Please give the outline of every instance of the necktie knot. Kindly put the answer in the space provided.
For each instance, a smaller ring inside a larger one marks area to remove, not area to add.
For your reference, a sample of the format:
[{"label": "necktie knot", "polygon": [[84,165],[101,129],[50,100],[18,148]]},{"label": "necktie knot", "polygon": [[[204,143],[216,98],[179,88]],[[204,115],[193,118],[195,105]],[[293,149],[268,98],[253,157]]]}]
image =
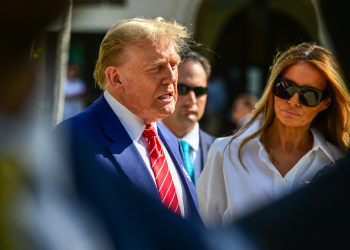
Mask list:
[{"label": "necktie knot", "polygon": [[190,148],[190,147],[189,143],[188,143],[184,141],[180,141],[181,145],[182,143],[183,151],[185,152],[189,152]]},{"label": "necktie knot", "polygon": [[142,134],[144,137],[148,137],[157,136],[156,130],[155,129],[151,124],[147,124],[145,129]]}]

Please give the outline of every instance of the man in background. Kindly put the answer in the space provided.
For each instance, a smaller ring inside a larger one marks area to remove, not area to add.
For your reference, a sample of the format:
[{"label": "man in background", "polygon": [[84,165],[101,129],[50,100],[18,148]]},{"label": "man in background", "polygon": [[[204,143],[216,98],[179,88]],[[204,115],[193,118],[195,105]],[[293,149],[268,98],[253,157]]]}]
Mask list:
[{"label": "man in background", "polygon": [[238,95],[238,96],[233,102],[231,110],[231,115],[232,121],[235,125],[235,130],[238,130],[248,123],[252,117],[252,113],[255,107],[255,103],[257,102],[257,98],[255,95],[248,93],[243,93]]},{"label": "man in background", "polygon": [[207,156],[210,146],[216,138],[203,131],[199,126],[198,122],[203,116],[207,99],[207,82],[211,72],[211,67],[208,60],[198,53],[190,51],[184,57],[184,61],[179,65],[178,72],[178,94],[179,94],[174,113],[161,121],[174,135],[180,139],[184,153],[187,171],[193,183],[196,183],[202,171],[207,160]]}]

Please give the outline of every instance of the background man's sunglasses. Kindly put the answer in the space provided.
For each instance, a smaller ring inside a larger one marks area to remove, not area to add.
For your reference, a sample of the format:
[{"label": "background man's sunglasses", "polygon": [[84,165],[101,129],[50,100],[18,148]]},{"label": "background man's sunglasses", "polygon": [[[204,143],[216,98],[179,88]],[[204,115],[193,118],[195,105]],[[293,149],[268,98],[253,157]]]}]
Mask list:
[{"label": "background man's sunglasses", "polygon": [[207,94],[208,88],[209,87],[191,87],[187,85],[182,83],[178,83],[177,87],[179,96],[180,95],[186,95],[191,90],[193,90],[195,94],[196,97],[200,97],[206,94]]},{"label": "background man's sunglasses", "polygon": [[277,77],[275,81],[273,91],[276,96],[283,99],[289,99],[293,96],[295,92],[298,92],[299,99],[300,103],[306,106],[311,107],[315,107],[319,105],[324,99],[326,99],[328,92],[327,90],[322,92],[322,91],[309,87],[299,87],[294,83],[291,81],[283,79],[284,78]]}]

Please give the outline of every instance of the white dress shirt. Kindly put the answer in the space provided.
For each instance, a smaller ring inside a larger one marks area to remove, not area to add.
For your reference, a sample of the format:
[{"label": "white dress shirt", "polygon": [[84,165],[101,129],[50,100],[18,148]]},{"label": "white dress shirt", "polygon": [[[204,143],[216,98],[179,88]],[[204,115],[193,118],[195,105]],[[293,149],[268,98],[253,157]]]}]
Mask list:
[{"label": "white dress shirt", "polygon": [[[198,180],[202,170],[201,165],[201,158],[202,160],[200,146],[199,130],[199,126],[198,122],[197,122],[192,130],[183,137],[178,139],[186,142],[190,145],[190,149],[189,156],[190,154],[190,159],[194,168],[194,170],[195,184]],[[160,122],[161,124],[168,129],[170,133],[172,133],[161,120]]]},{"label": "white dress shirt", "polygon": [[[156,183],[153,171],[151,167],[148,148],[148,145],[144,138],[141,136],[146,126],[146,125],[142,119],[131,112],[124,106],[120,103],[105,90],[104,95],[107,102],[118,117],[124,127],[129,135],[133,142],[143,159],[156,185]],[[175,166],[172,159],[169,154],[160,137],[158,137],[161,143],[168,165],[174,184],[182,216],[185,217],[185,212],[188,208],[186,193],[183,186]],[[157,123],[152,123],[153,127],[157,130]]]},{"label": "white dress shirt", "polygon": [[242,160],[249,172],[244,169],[238,158],[238,149],[243,139],[257,130],[261,126],[261,121],[257,120],[240,136],[232,141],[231,145],[227,146],[233,136],[220,138],[215,141],[210,149],[208,156],[208,160],[197,184],[197,190],[199,202],[199,211],[205,224],[209,227],[213,227],[222,226],[272,202],[302,187],[306,186],[318,171],[326,165],[334,161],[343,156],[342,152],[337,147],[325,140],[321,133],[315,129],[311,129],[314,138],[314,142],[311,150],[301,158],[297,164],[283,177],[269,159],[268,155],[261,141],[261,134],[257,136],[244,145],[242,149]]}]

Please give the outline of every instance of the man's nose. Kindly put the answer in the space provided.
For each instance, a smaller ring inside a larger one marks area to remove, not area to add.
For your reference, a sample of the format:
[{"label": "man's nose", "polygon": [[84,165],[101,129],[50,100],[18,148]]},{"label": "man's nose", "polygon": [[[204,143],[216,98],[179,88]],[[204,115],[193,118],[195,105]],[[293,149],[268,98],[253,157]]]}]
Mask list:
[{"label": "man's nose", "polygon": [[177,71],[177,67],[175,70],[170,64],[166,67],[165,74],[165,78],[166,80],[162,83],[167,84],[172,84],[176,82],[177,80],[178,73]]},{"label": "man's nose", "polygon": [[195,104],[197,101],[196,95],[195,94],[193,90],[190,90],[186,95],[186,102],[191,104]]}]

